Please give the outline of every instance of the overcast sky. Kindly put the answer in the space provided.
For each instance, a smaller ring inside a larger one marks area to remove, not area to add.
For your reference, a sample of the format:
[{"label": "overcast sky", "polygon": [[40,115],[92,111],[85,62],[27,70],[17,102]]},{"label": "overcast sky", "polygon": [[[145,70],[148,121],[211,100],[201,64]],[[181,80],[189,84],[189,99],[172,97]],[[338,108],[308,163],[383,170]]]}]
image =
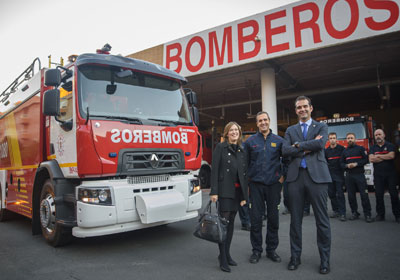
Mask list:
[{"label": "overcast sky", "polygon": [[42,67],[48,67],[48,56],[52,55],[52,62],[58,62],[61,56],[66,60],[69,55],[93,52],[108,42],[112,47],[112,54],[118,54],[127,55],[201,31],[249,16],[292,3],[298,0],[107,0],[0,0],[0,95],[22,71],[26,69],[35,58],[39,57],[42,63]]}]

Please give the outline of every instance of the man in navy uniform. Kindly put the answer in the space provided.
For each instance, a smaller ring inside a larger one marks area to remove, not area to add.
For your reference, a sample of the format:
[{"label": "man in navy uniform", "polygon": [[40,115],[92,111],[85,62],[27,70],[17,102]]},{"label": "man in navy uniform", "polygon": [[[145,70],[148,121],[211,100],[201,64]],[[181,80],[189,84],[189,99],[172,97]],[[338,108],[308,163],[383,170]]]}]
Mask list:
[{"label": "man in navy uniform", "polygon": [[344,180],[344,170],[341,168],[340,161],[342,154],[345,148],[341,145],[337,143],[337,136],[335,132],[331,132],[328,136],[330,145],[325,150],[325,156],[327,160],[330,173],[333,182],[328,185],[328,194],[331,201],[332,208],[334,212],[331,218],[339,217],[339,221],[346,221],[346,213],[345,198],[343,190]]},{"label": "man in navy uniform", "polygon": [[288,169],[287,178],[288,186],[289,202],[291,214],[290,236],[291,252],[291,259],[288,265],[288,270],[296,270],[301,263],[300,259],[302,250],[302,222],[304,210],[305,197],[307,194],[311,203],[316,221],[317,231],[317,241],[320,257],[320,274],[326,274],[330,272],[330,260],[331,234],[329,217],[327,211],[328,183],[332,183],[324,152],[325,144],[328,138],[328,128],[326,124],[315,121],[311,118],[311,114],[313,107],[309,98],[305,96],[298,96],[295,102],[295,111],[300,121],[296,124],[291,126],[286,130],[285,137],[286,141],[283,146],[283,155],[291,158]]},{"label": "man in navy uniform", "polygon": [[399,195],[397,189],[396,190],[397,179],[394,161],[395,155],[395,147],[392,143],[385,141],[385,134],[382,129],[378,129],[374,132],[374,136],[376,144],[371,147],[369,154],[369,160],[373,163],[374,169],[374,180],[376,200],[376,213],[377,211],[376,221],[385,221],[385,212],[384,197],[385,187],[387,187],[391,198],[392,211],[395,217],[396,222],[400,223],[400,210]]},{"label": "man in navy uniform", "polygon": [[341,159],[341,164],[342,168],[346,171],[345,184],[347,188],[348,198],[352,213],[350,220],[354,220],[358,219],[360,215],[358,211],[358,206],[356,196],[357,189],[359,191],[362,203],[365,220],[367,223],[371,223],[373,221],[371,217],[371,207],[368,195],[367,185],[364,173],[364,165],[368,163],[368,159],[366,150],[361,146],[355,144],[356,138],[355,133],[347,133],[346,138],[348,146],[343,152]]},{"label": "man in navy uniform", "polygon": [[273,133],[269,126],[270,120],[268,113],[262,111],[257,113],[256,118],[256,123],[259,131],[246,140],[244,147],[247,153],[248,159],[248,176],[249,180],[250,214],[251,225],[250,238],[252,246],[252,254],[249,261],[254,264],[258,262],[263,251],[262,244],[262,221],[265,214],[265,204],[266,202],[267,214],[266,252],[268,258],[275,262],[282,262],[276,251],[279,241],[278,235],[279,223],[279,210],[280,198],[284,176],[281,162],[282,150],[284,139]]}]

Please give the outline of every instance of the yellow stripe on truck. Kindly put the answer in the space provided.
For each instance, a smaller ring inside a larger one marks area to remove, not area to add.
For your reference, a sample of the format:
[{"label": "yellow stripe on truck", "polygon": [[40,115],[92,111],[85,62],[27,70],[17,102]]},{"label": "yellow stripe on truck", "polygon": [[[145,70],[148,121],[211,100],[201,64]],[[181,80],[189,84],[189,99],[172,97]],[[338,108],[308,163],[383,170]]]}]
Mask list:
[{"label": "yellow stripe on truck", "polygon": [[62,167],[77,167],[77,163],[60,163],[59,166]]},{"label": "yellow stripe on truck", "polygon": [[[25,169],[37,169],[38,167],[38,165],[28,165],[26,166],[14,167],[0,168],[0,170],[14,170],[19,169],[17,170]],[[19,171],[15,171],[17,172]]]},{"label": "yellow stripe on truck", "polygon": [[17,133],[15,121],[14,114],[12,111],[6,118],[7,133],[7,137],[10,157],[11,162],[11,166],[16,167],[22,167],[22,162],[20,150],[19,146]]}]

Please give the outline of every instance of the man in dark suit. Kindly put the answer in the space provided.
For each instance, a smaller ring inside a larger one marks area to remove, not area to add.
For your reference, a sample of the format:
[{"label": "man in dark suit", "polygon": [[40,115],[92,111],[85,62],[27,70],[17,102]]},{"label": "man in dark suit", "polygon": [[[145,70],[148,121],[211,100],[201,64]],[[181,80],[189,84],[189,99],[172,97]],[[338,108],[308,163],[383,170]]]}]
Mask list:
[{"label": "man in dark suit", "polygon": [[320,267],[320,274],[326,274],[330,272],[330,266],[329,262],[330,258],[331,236],[329,217],[327,211],[328,183],[332,182],[324,153],[324,148],[325,144],[328,139],[328,128],[326,124],[314,121],[311,117],[311,113],[313,109],[310,98],[303,96],[298,96],[295,102],[295,110],[300,122],[290,127],[286,130],[285,137],[286,142],[283,146],[283,156],[289,156],[291,160],[288,169],[287,178],[288,186],[289,202],[291,213],[290,238],[291,246],[291,259],[288,266],[288,270],[295,270],[301,262],[300,258],[302,249],[302,224],[305,196],[308,195],[312,206],[316,221],[317,229],[317,243],[321,260]]}]

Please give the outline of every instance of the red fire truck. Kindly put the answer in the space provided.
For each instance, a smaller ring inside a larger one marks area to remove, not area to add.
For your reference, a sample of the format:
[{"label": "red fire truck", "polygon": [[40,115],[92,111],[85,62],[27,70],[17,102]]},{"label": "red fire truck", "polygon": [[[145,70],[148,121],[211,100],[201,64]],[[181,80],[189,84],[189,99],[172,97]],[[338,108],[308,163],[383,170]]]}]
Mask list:
[{"label": "red fire truck", "polygon": [[201,167],[198,171],[198,175],[200,182],[201,189],[202,188],[210,188],[211,171],[212,155],[213,150],[212,152],[213,147],[212,142],[212,135],[206,132],[200,132],[200,133],[202,137],[202,149],[203,153],[202,156]]},{"label": "red fire truck", "polygon": [[192,173],[200,167],[202,150],[200,143],[201,137],[196,126],[198,118],[195,93],[191,91],[185,93],[182,87],[186,82],[185,78],[174,72],[158,65],[126,57],[110,55],[107,50],[101,49],[95,54],[86,54],[70,57],[70,64],[52,69],[41,68],[39,59],[35,60],[0,96],[0,220],[4,220],[13,212],[32,218],[32,234],[42,234],[51,245],[58,246],[67,243],[73,236],[82,238],[124,232],[179,221],[196,217],[201,206],[201,193],[198,180]]},{"label": "red fire truck", "polygon": [[[347,133],[352,132],[356,135],[356,144],[364,147],[368,153],[370,146],[372,146],[374,142],[374,136],[373,132],[375,128],[375,124],[371,116],[362,116],[358,114],[350,114],[343,116],[338,115],[340,114],[334,114],[333,118],[329,119],[325,117],[317,118],[318,121],[325,122],[328,126],[328,133],[335,132],[337,135],[338,143],[343,146],[347,147],[346,136]],[[373,165],[369,163],[364,166],[366,180],[370,190],[373,189]],[[329,140],[325,146],[328,147],[329,145]]]}]

